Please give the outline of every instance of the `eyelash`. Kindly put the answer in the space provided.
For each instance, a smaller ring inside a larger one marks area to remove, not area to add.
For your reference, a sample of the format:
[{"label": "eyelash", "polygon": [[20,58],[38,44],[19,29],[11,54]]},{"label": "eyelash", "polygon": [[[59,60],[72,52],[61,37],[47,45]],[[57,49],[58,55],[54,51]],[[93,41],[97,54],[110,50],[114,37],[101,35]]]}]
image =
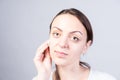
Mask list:
[{"label": "eyelash", "polygon": [[[58,38],[62,35],[58,32],[53,32],[52,35],[54,38]],[[81,39],[76,36],[71,36],[70,39],[75,42],[77,42]]]},{"label": "eyelash", "polygon": [[61,34],[57,32],[53,32],[52,35],[55,37],[59,37],[60,35]]},{"label": "eyelash", "polygon": [[80,39],[78,37],[74,36],[72,38],[73,41],[79,41]]}]

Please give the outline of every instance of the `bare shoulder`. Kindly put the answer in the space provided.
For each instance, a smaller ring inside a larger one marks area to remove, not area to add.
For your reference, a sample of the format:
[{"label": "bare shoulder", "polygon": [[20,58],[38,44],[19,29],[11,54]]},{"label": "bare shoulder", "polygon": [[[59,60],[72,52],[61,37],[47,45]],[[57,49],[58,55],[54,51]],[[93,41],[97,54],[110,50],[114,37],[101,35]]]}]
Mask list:
[{"label": "bare shoulder", "polygon": [[37,80],[37,76],[36,76],[31,80]]},{"label": "bare shoulder", "polygon": [[91,71],[90,77],[89,80],[117,80],[115,77],[110,74],[109,74],[105,72],[95,71]]}]

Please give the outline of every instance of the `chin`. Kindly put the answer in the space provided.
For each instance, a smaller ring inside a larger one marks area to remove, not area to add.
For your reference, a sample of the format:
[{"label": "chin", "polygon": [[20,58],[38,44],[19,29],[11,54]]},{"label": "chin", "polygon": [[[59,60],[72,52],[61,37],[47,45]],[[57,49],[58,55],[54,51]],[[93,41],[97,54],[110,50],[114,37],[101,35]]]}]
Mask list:
[{"label": "chin", "polygon": [[67,61],[65,60],[57,59],[53,59],[53,62],[58,66],[63,66],[67,65]]},{"label": "chin", "polygon": [[62,55],[56,55],[56,53],[52,53],[52,51],[50,55],[51,57],[53,62],[58,66],[63,66],[69,63],[68,62],[68,61],[66,56]]}]

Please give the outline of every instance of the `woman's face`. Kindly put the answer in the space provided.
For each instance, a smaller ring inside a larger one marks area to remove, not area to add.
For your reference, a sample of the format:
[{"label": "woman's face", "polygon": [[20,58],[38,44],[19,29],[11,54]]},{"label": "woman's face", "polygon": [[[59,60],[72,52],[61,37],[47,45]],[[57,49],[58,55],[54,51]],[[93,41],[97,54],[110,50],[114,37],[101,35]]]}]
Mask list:
[{"label": "woman's face", "polygon": [[50,53],[52,60],[56,63],[54,64],[61,65],[67,65],[72,63],[79,62],[81,54],[85,53],[90,44],[86,42],[87,36],[86,30],[82,24],[75,16],[68,14],[63,14],[58,16],[54,19],[54,20],[51,27],[50,36],[50,40],[49,45],[50,49]]}]

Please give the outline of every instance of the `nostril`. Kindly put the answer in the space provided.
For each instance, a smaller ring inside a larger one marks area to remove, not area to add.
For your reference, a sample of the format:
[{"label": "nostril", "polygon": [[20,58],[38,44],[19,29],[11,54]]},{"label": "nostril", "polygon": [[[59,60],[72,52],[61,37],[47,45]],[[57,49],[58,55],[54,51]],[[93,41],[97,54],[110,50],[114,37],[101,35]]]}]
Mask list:
[{"label": "nostril", "polygon": [[62,48],[68,48],[69,47],[68,42],[68,40],[66,39],[61,39],[59,42],[59,46]]}]

